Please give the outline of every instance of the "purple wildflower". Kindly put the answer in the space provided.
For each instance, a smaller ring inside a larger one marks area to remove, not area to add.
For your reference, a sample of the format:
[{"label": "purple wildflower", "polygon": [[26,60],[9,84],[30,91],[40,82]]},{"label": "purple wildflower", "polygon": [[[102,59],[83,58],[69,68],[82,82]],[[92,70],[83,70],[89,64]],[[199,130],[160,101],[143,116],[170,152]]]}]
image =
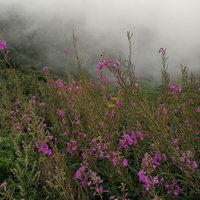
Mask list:
[{"label": "purple wildflower", "polygon": [[48,70],[47,66],[42,69],[44,71],[48,71]]},{"label": "purple wildflower", "polygon": [[66,48],[65,47],[64,52],[68,52],[67,53],[70,51]]},{"label": "purple wildflower", "polygon": [[163,48],[162,48],[160,48],[158,52],[160,53],[162,49],[163,51]]},{"label": "purple wildflower", "polygon": [[103,68],[103,63],[101,62],[99,62],[97,67],[99,70]]},{"label": "purple wildflower", "polygon": [[127,166],[128,166],[128,162],[125,158],[123,162],[122,162],[124,167]]},{"label": "purple wildflower", "polygon": [[0,40],[0,49],[6,49],[7,47],[6,46],[6,42],[4,40]]}]

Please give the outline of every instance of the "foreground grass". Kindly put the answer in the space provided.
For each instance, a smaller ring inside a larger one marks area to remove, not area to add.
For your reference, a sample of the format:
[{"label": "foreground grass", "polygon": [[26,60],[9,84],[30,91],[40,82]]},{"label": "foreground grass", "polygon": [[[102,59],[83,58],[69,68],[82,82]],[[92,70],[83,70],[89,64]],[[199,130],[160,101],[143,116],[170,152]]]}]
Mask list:
[{"label": "foreground grass", "polygon": [[[1,184],[0,197],[4,199],[84,199],[198,199],[200,193],[199,184],[200,180],[199,165],[200,159],[199,138],[200,126],[199,114],[200,110],[199,99],[199,86],[193,75],[189,84],[187,80],[187,68],[181,65],[182,79],[171,82],[165,65],[166,59],[166,51],[162,49],[159,50],[162,56],[162,80],[159,93],[146,96],[145,82],[142,76],[137,80],[130,56],[123,69],[118,61],[114,62],[102,54],[103,61],[98,64],[97,68],[98,84],[89,79],[82,70],[76,48],[76,40],[73,36],[73,42],[77,59],[79,77],[75,79],[69,73],[68,64],[68,79],[62,79],[50,74],[46,66],[41,72],[25,73],[29,70],[34,70],[33,66],[20,71],[19,67],[15,70],[4,49],[0,50],[5,54],[5,62],[1,66],[4,71],[1,75],[1,125],[0,152],[1,160],[0,164],[1,172],[0,178]],[[117,80],[118,90],[109,90],[109,77],[104,77],[102,68],[106,68],[113,73]],[[131,36],[128,32],[128,39],[131,51]],[[64,51],[68,57],[67,50]]]}]

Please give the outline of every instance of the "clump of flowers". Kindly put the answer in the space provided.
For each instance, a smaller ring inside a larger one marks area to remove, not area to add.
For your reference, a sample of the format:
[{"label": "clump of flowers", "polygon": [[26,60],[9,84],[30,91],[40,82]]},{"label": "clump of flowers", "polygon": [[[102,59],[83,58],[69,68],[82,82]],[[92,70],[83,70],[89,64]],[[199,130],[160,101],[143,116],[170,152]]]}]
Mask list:
[{"label": "clump of flowers", "polygon": [[48,71],[48,67],[47,66],[42,69],[44,71]]},{"label": "clump of flowers", "polygon": [[110,192],[107,190],[103,190],[103,187],[100,185],[98,185],[102,182],[103,182],[99,176],[97,176],[97,174],[93,172],[87,167],[88,163],[84,162],[84,165],[86,165],[82,167],[77,170],[74,176],[76,181],[80,184],[80,186],[85,188],[86,190],[88,186],[90,189],[95,191],[93,195],[93,196],[98,195],[99,195],[102,200],[102,195],[100,195],[104,192]]},{"label": "clump of flowers", "polygon": [[[160,166],[160,163],[163,159],[163,161],[167,161],[167,157],[163,153],[162,156],[160,151],[157,151],[153,159],[148,153],[145,153],[141,167],[144,170],[139,171],[138,175],[140,182],[141,182],[145,183],[143,185],[145,188],[144,194],[148,192],[150,192],[151,187],[159,183],[164,181],[164,179],[162,177],[159,182],[159,176],[158,174],[154,177],[152,177],[151,173],[154,171],[157,166]],[[176,182],[173,180],[172,179],[172,184],[168,184],[168,183],[166,180],[165,188],[167,191],[168,189],[167,194],[170,194],[172,190],[174,196],[175,195],[179,195],[180,189]],[[175,142],[176,144],[176,141]]]},{"label": "clump of flowers", "polygon": [[[52,154],[52,150],[47,147],[49,146],[45,143],[40,146],[38,145],[42,142],[38,139],[35,144],[35,145],[38,149],[39,153],[41,150],[44,154],[45,156],[46,154],[50,156]],[[51,138],[50,137],[52,136],[50,136],[49,135],[49,139],[53,139]],[[48,142],[49,142],[49,140],[45,141]]]},{"label": "clump of flowers", "polygon": [[7,48],[6,43],[4,40],[0,40],[0,51],[2,49],[6,49]]},{"label": "clump of flowers", "polygon": [[178,97],[177,93],[182,91],[181,86],[180,84],[178,87],[179,88],[175,87],[175,82],[173,82],[170,86],[169,88],[172,90],[171,93],[168,93],[169,95],[174,96],[177,98]]},{"label": "clump of flowers", "polygon": [[65,47],[64,52],[68,53],[70,51],[66,48]]}]

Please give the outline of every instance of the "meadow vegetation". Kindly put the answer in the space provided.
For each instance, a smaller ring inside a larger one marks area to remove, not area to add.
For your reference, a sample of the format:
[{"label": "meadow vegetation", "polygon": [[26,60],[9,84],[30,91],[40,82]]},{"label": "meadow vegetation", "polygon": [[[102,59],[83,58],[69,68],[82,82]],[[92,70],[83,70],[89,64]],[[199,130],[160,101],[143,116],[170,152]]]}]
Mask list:
[{"label": "meadow vegetation", "polygon": [[[161,81],[160,85],[153,85],[141,74],[139,80],[136,76],[135,68],[131,60],[131,33],[127,32],[130,51],[128,58],[123,64],[113,60],[103,53],[97,66],[98,83],[94,83],[92,79],[82,69],[76,46],[76,39],[73,33],[73,44],[77,60],[78,77],[74,77],[69,71],[68,58],[68,49],[63,50],[67,57],[66,66],[69,77],[65,78],[49,73],[47,66],[40,70],[32,66],[24,68],[9,57],[5,41],[0,37],[0,50],[4,57],[0,62],[0,96],[1,100],[0,111],[0,199],[29,199],[34,200],[47,199],[86,200],[90,199],[101,200],[111,199],[118,200],[142,199],[147,200],[198,199],[200,195],[200,174],[199,170],[200,156],[199,142],[200,138],[200,86],[198,80],[192,72],[189,80],[187,67],[180,64],[180,79],[171,80],[167,70],[166,59],[166,49],[160,48],[158,52],[162,58]],[[106,70],[111,72],[116,78],[116,87],[110,88],[109,82],[110,78],[105,74]]]}]

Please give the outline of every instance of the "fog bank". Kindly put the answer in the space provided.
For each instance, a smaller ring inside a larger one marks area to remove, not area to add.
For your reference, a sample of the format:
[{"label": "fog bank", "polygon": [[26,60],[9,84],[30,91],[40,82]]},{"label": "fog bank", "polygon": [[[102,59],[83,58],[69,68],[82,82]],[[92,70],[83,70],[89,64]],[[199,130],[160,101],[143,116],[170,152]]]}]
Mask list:
[{"label": "fog bank", "polygon": [[[160,73],[160,68],[162,67],[161,56],[158,52],[159,48],[167,48],[169,70],[174,73],[181,63],[188,66],[190,70],[197,70],[200,66],[200,42],[199,38],[200,32],[200,15],[199,11],[200,5],[200,0],[175,0],[177,1],[170,0],[166,1],[162,0],[102,0],[100,1],[94,0],[10,0],[4,1],[0,0],[0,19],[3,19],[14,13],[21,16],[26,22],[28,26],[20,31],[24,34],[30,34],[34,31],[43,30],[43,37],[53,34],[51,37],[54,43],[58,42],[61,43],[59,34],[66,35],[65,45],[72,48],[71,44],[66,44],[66,42],[72,41],[72,33],[74,28],[75,34],[78,39],[77,47],[79,48],[79,54],[83,61],[83,68],[90,72],[95,73],[97,64],[96,61],[98,60],[97,55],[99,55],[99,61],[101,61],[101,53],[107,49],[112,49],[122,55],[123,59],[127,58],[129,52],[127,36],[126,35],[127,31],[133,32],[132,43],[132,60],[136,67],[136,72],[138,76],[145,72],[155,77]],[[95,57],[95,61],[89,62],[89,58],[83,57],[85,53],[89,54],[93,57]],[[81,47],[79,41],[81,40],[84,45]],[[87,64],[88,65],[84,65],[84,58]],[[74,49],[68,49],[72,52]]]}]

